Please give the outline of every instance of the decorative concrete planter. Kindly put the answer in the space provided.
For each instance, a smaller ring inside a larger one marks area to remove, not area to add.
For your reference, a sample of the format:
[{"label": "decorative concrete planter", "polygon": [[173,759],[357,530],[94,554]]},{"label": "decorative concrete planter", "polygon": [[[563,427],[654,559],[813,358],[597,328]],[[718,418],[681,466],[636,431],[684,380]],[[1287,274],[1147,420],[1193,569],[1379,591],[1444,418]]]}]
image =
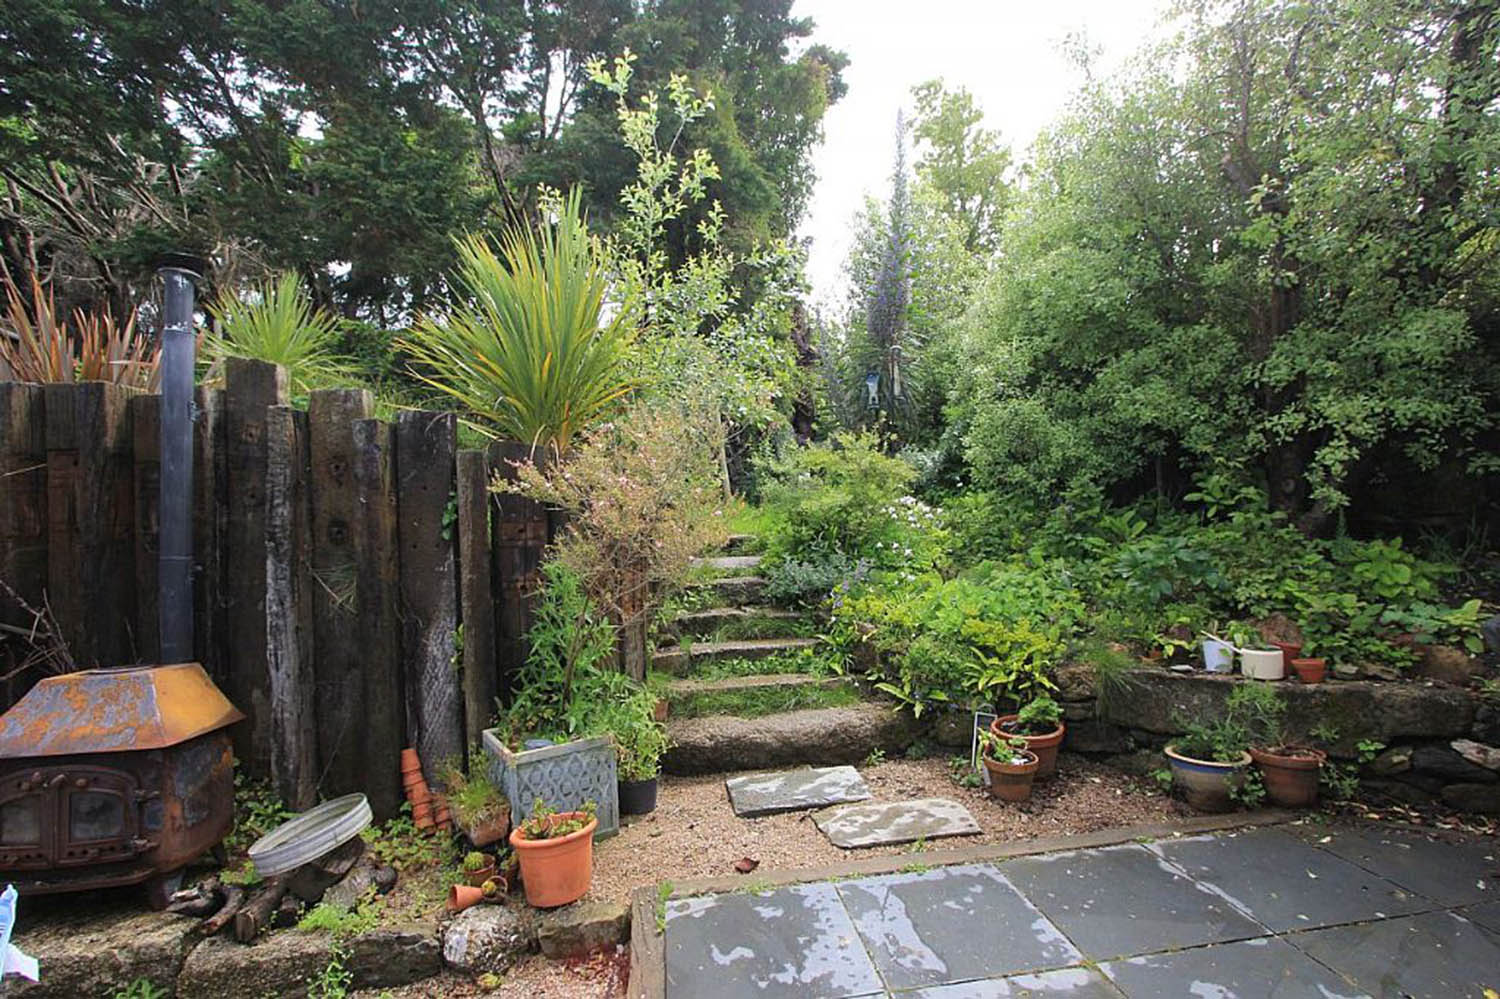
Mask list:
[{"label": "decorative concrete planter", "polygon": [[603,737],[586,739],[514,752],[503,743],[494,728],[483,731],[483,747],[490,758],[489,777],[510,803],[512,828],[518,827],[530,814],[535,800],[539,798],[550,808],[562,812],[581,809],[586,801],[594,801],[598,820],[594,838],[605,838],[619,832],[619,816],[616,753],[611,740]]},{"label": "decorative concrete planter", "polygon": [[1174,783],[1183,793],[1183,797],[1192,808],[1205,812],[1227,812],[1235,807],[1230,793],[1243,779],[1245,769],[1254,762],[1249,753],[1241,753],[1242,760],[1234,763],[1223,763],[1200,760],[1177,753],[1171,744],[1163,750],[1168,759]]}]

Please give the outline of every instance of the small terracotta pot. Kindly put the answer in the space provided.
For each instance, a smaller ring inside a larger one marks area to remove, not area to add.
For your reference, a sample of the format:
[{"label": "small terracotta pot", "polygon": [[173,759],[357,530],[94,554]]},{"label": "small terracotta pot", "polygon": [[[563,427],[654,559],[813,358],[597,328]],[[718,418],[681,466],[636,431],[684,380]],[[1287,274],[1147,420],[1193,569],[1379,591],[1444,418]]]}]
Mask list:
[{"label": "small terracotta pot", "polygon": [[445,799],[440,796],[434,796],[434,821],[437,826],[445,831],[451,831],[452,827],[451,813]]},{"label": "small terracotta pot", "polygon": [[435,804],[433,795],[424,784],[407,790],[407,798],[414,810],[420,806],[426,806],[430,809]]},{"label": "small terracotta pot", "polygon": [[1030,797],[1033,783],[1039,769],[1039,760],[1036,753],[1028,750],[1020,754],[1026,762],[1018,763],[1002,762],[984,754],[981,759],[990,777],[989,793],[992,798],[1012,802],[1024,801]]},{"label": "small terracotta pot", "polygon": [[403,774],[416,773],[421,773],[421,763],[417,751],[413,748],[406,748],[401,751],[400,764],[400,770]]},{"label": "small terracotta pot", "polygon": [[1011,732],[1006,726],[1013,724],[1018,720],[1018,714],[1002,715],[991,723],[990,733],[1003,740],[1018,734],[1026,740],[1028,750],[1037,756],[1039,763],[1035,776],[1037,780],[1045,780],[1055,774],[1059,749],[1065,735],[1066,727],[1062,722],[1053,732],[1038,736],[1034,736]]},{"label": "small terracotta pot", "polygon": [[[591,880],[593,851],[593,834],[599,824],[594,818],[582,829],[562,837],[538,840],[525,839],[522,828],[512,829],[509,841],[519,860],[523,884],[528,904],[538,908],[552,908],[576,901],[587,892]],[[582,813],[558,813],[549,819],[552,824],[579,817]]]},{"label": "small terracotta pot", "polygon": [[664,722],[668,720],[669,712],[669,700],[662,698],[656,701],[653,707],[653,719],[658,722]]},{"label": "small terracotta pot", "polygon": [[481,888],[475,886],[454,884],[450,886],[447,903],[447,909],[451,912],[460,912],[484,900],[483,892]]},{"label": "small terracotta pot", "polygon": [[1326,753],[1315,748],[1295,747],[1275,747],[1278,751],[1252,747],[1249,753],[1261,772],[1269,800],[1278,805],[1291,808],[1309,807],[1316,804],[1318,799],[1320,770],[1326,759]]},{"label": "small terracotta pot", "polygon": [[484,901],[494,904],[502,903],[509,891],[509,881],[505,876],[497,874],[486,881],[480,886]]},{"label": "small terracotta pot", "polygon": [[1269,643],[1282,651],[1284,673],[1289,676],[1291,672],[1293,662],[1301,656],[1303,646],[1299,643],[1293,643],[1273,641]]},{"label": "small terracotta pot", "polygon": [[1291,665],[1301,683],[1306,684],[1321,684],[1326,676],[1326,658],[1298,658],[1291,661]]},{"label": "small terracotta pot", "polygon": [[496,873],[496,865],[494,859],[490,856],[489,863],[484,867],[476,870],[463,872],[463,876],[468,884],[475,887],[483,887],[484,883],[494,877]]}]

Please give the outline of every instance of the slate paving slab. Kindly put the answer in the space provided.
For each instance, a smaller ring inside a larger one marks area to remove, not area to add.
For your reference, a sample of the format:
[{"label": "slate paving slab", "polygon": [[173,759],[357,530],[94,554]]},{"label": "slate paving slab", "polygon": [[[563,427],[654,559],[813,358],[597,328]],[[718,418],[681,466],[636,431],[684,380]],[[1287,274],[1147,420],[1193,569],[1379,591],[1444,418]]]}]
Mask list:
[{"label": "slate paving slab", "polygon": [[991,865],[941,867],[930,871],[878,876],[839,883],[836,888],[887,987],[897,989],[1054,968],[1079,962],[1083,955]]},{"label": "slate paving slab", "polygon": [[1286,938],[1293,946],[1347,977],[1375,996],[1397,999],[1482,999],[1486,988],[1500,990],[1500,941],[1471,921],[1448,911],[1430,913],[1294,934]]},{"label": "slate paving slab", "polygon": [[1462,915],[1496,934],[1500,934],[1500,900],[1467,908],[1462,910]]},{"label": "slate paving slab", "polygon": [[1066,968],[1042,973],[956,983],[900,993],[901,999],[1121,999],[1122,993],[1097,972],[1086,968]]},{"label": "slate paving slab", "polygon": [[1370,995],[1275,937],[1262,938],[1131,958],[1101,965],[1102,969],[1127,996],[1158,999],[1200,999],[1207,997],[1315,997],[1322,999],[1361,999]]},{"label": "slate paving slab", "polygon": [[814,817],[815,823],[833,845],[846,849],[979,834],[982,830],[966,807],[951,799],[927,798],[849,806],[820,813]]},{"label": "slate paving slab", "polygon": [[1160,841],[1147,846],[1201,883],[1217,889],[1261,923],[1278,932],[1361,921],[1383,916],[1407,914],[1430,909],[1431,903],[1347,861],[1274,828],[1259,828],[1236,833]]},{"label": "slate paving slab", "polygon": [[667,999],[693,999],[711,996],[717,999],[803,999],[814,995],[827,998],[881,995],[884,988],[835,889],[826,883],[791,886],[764,893],[733,893],[676,900],[668,903],[665,957]]},{"label": "slate paving slab", "polygon": [[866,800],[872,797],[869,789],[854,767],[842,766],[750,774],[726,779],[726,786],[733,809],[737,816],[746,818]]},{"label": "slate paving slab", "polygon": [[1360,866],[1404,888],[1418,893],[1444,906],[1473,904],[1500,898],[1500,854],[1495,841],[1454,843],[1377,825],[1361,825],[1324,830],[1309,826],[1297,832],[1319,847]]},{"label": "slate paving slab", "polygon": [[999,870],[1091,959],[1102,959],[1265,935],[1266,930],[1217,894],[1201,886],[1140,845],[1133,844],[1094,850],[1054,854],[1006,861]]}]

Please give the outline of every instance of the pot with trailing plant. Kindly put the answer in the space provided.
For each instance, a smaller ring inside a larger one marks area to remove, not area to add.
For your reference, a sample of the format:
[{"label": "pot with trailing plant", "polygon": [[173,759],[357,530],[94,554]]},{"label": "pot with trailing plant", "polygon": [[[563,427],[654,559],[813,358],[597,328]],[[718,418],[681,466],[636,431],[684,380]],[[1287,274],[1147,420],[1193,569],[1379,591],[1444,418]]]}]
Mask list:
[{"label": "pot with trailing plant", "polygon": [[551,908],[571,903],[586,893],[591,882],[593,834],[598,822],[593,802],[588,802],[578,811],[554,812],[538,797],[529,817],[510,833],[509,841],[519,861],[520,874],[528,904],[538,908]]},{"label": "pot with trailing plant", "polygon": [[1013,802],[1025,801],[1030,797],[1033,783],[1038,773],[1040,762],[1036,754],[1027,748],[1026,738],[1019,736],[999,736],[992,731],[980,732],[981,760],[989,775],[989,793],[992,798]]},{"label": "pot with trailing plant", "polygon": [[1245,780],[1246,770],[1254,762],[1247,750],[1250,738],[1242,713],[1227,701],[1223,715],[1216,720],[1182,723],[1183,732],[1165,747],[1173,785],[1190,806],[1203,812],[1225,812],[1234,808],[1234,797]]},{"label": "pot with trailing plant", "polygon": [[1059,748],[1065,735],[1065,726],[1062,720],[1062,708],[1050,697],[1044,694],[1034,698],[1021,708],[1017,714],[1000,716],[992,724],[990,730],[996,737],[1004,739],[1014,735],[1024,738],[1028,748],[1039,760],[1036,779],[1046,779],[1055,773]]},{"label": "pot with trailing plant", "polygon": [[1328,756],[1323,750],[1292,742],[1284,723],[1286,704],[1275,687],[1248,683],[1235,691],[1226,705],[1243,719],[1251,738],[1249,752],[1261,775],[1267,798],[1276,805],[1291,808],[1312,807],[1318,800],[1321,772]]}]

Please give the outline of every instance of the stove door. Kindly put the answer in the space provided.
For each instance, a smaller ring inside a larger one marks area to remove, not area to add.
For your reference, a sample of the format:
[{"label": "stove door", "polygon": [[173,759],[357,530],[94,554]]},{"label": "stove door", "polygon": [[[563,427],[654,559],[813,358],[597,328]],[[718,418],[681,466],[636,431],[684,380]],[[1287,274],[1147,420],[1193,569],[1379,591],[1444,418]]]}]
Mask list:
[{"label": "stove door", "polygon": [[54,852],[56,816],[53,797],[50,793],[33,785],[30,774],[8,775],[0,786],[0,869],[9,870],[43,869],[51,866]]},{"label": "stove door", "polygon": [[61,782],[50,780],[58,790],[58,854],[54,860],[58,867],[125,860],[137,853],[137,783],[130,773],[101,767],[73,766],[60,769]]}]

